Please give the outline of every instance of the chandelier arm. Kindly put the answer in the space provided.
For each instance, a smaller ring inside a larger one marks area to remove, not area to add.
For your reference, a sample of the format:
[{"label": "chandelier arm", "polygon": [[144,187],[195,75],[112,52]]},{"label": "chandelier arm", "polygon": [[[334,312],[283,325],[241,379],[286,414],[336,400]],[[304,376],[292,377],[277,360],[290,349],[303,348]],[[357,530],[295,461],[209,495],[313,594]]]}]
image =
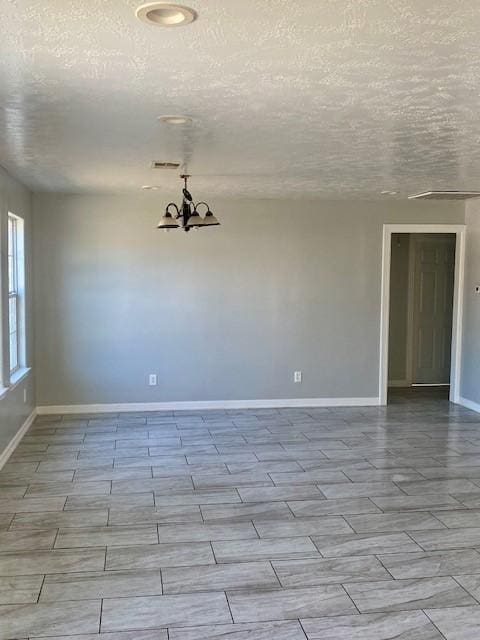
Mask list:
[{"label": "chandelier arm", "polygon": [[204,205],[207,209],[207,212],[210,211],[210,208],[207,202],[202,201],[195,204],[194,203],[194,208],[196,212],[197,210],[197,209],[200,205]]},{"label": "chandelier arm", "polygon": [[172,206],[174,207],[177,215],[176,216],[177,218],[181,216],[180,211],[178,207],[175,203],[171,202],[166,207],[166,211],[169,212],[169,208]]}]

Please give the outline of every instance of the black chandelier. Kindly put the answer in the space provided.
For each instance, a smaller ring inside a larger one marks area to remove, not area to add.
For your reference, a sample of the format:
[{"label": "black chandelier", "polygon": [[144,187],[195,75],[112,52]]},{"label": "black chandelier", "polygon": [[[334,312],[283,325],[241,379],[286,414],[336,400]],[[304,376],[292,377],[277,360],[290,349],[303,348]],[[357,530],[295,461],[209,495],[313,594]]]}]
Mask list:
[{"label": "black chandelier", "polygon": [[[180,178],[184,180],[184,187],[182,191],[183,197],[180,207],[173,202],[169,203],[166,207],[165,213],[158,224],[157,228],[167,231],[180,228],[187,232],[191,229],[221,225],[210,209],[209,205],[205,202],[194,203],[193,198],[187,188],[187,181],[190,175],[181,175]],[[207,207],[203,219],[198,211],[201,206]],[[174,214],[170,213],[173,208]]]}]

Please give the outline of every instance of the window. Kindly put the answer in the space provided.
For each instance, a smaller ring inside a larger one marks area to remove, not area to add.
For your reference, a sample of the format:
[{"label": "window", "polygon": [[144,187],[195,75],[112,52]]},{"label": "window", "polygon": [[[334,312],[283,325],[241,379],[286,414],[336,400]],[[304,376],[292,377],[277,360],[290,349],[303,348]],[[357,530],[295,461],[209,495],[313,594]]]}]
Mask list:
[{"label": "window", "polygon": [[8,217],[8,320],[9,342],[9,371],[11,376],[24,366],[25,335],[24,322],[24,257],[23,220],[9,212]]}]

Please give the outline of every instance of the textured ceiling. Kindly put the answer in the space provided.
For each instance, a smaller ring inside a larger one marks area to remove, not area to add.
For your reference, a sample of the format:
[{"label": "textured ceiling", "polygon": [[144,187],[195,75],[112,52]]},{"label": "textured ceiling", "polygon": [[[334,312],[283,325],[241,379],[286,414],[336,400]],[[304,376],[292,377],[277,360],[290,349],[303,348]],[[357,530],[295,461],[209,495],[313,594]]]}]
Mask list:
[{"label": "textured ceiling", "polygon": [[[135,17],[136,0],[0,0],[0,163],[34,189],[80,192],[118,192],[138,189],[145,183],[180,189],[176,172],[150,170],[150,160],[181,161],[194,176],[191,185],[195,195],[338,197],[376,198],[383,189],[399,191],[399,198],[417,190],[480,188],[480,2],[471,0],[183,0],[199,12],[199,21],[184,28],[165,29],[142,24]],[[157,122],[158,114],[185,113],[194,118],[193,126],[172,128]]]}]

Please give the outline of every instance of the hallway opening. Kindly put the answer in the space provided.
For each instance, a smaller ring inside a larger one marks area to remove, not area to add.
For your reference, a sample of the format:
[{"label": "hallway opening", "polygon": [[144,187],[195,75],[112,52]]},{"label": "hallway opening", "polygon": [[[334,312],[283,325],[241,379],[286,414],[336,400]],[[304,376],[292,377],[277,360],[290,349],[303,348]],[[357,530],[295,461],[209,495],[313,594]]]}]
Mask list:
[{"label": "hallway opening", "polygon": [[455,234],[424,234],[394,233],[391,239],[390,300],[388,387],[405,388],[416,386],[450,386],[455,260]]},{"label": "hallway opening", "polygon": [[465,253],[465,229],[464,225],[394,224],[385,224],[383,236],[380,341],[379,403],[383,405],[388,401],[388,388],[408,388],[414,385],[439,385],[449,387],[449,400],[458,404],[460,397],[461,348]]}]

